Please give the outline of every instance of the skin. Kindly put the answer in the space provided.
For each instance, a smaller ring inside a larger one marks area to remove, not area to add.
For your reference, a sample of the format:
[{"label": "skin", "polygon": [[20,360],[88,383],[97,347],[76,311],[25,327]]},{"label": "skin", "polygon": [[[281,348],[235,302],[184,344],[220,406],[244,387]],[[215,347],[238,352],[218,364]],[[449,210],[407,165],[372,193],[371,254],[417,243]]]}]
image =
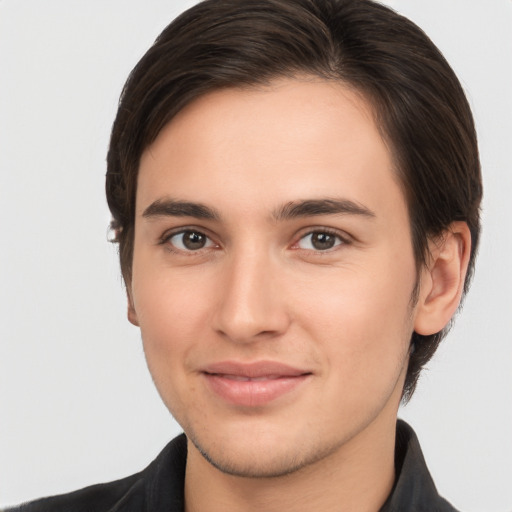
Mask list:
[{"label": "skin", "polygon": [[[132,282],[128,285],[130,322],[140,326],[148,365],[162,399],[189,437],[185,493],[187,511],[271,510],[378,510],[389,494],[394,481],[394,441],[396,418],[407,367],[410,337],[414,329],[424,334],[440,331],[454,312],[459,300],[469,249],[469,235],[464,223],[455,223],[447,236],[431,245],[431,265],[417,274],[412,248],[407,206],[393,167],[392,157],[377,128],[370,107],[361,95],[338,83],[306,78],[277,80],[266,87],[222,90],[203,96],[182,110],[163,130],[142,156],[138,181]],[[254,407],[230,403],[213,391],[204,374],[205,365],[227,360],[239,362],[276,361],[307,371],[307,377],[291,391]],[[286,206],[306,200],[348,201],[362,210],[286,216]],[[183,202],[199,204],[213,211],[215,218],[206,218],[195,210],[180,208]],[[199,243],[191,250],[184,245],[183,230],[200,234]],[[411,295],[418,278],[421,282],[418,303],[411,304]],[[319,246],[311,236],[326,237],[333,247]],[[157,208],[172,201],[172,208]]]}]

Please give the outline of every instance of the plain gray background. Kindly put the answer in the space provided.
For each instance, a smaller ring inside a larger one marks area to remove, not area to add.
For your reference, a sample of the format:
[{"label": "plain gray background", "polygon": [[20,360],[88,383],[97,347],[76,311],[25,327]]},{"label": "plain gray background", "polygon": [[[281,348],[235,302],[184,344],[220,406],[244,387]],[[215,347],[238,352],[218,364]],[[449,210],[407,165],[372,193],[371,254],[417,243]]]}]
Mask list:
[{"label": "plain gray background", "polygon": [[[145,366],[139,333],[125,319],[125,301],[115,248],[106,242],[109,216],[103,194],[106,148],[120,90],[129,71],[163,28],[193,1],[117,0],[79,2],[67,0],[0,0],[0,506],[125,476],[143,468],[179,430],[158,397]],[[438,45],[459,75],[474,110],[479,136],[485,186],[483,213],[484,230],[475,280],[457,324],[423,376],[413,401],[399,414],[415,427],[439,490],[459,509],[469,512],[512,511],[512,205],[512,1],[503,0],[387,0],[389,4],[418,23]]]}]

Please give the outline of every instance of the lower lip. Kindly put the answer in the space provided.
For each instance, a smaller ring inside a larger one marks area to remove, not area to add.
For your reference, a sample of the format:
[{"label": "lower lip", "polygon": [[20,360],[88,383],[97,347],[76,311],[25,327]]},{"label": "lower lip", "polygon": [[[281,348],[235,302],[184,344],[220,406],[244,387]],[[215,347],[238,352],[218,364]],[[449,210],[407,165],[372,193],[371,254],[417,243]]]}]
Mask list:
[{"label": "lower lip", "polygon": [[204,373],[204,375],[211,389],[219,396],[225,400],[235,405],[249,407],[253,407],[262,406],[292,391],[309,378],[309,374],[290,377],[286,376],[264,380],[249,380],[245,381],[232,379],[220,375]]}]

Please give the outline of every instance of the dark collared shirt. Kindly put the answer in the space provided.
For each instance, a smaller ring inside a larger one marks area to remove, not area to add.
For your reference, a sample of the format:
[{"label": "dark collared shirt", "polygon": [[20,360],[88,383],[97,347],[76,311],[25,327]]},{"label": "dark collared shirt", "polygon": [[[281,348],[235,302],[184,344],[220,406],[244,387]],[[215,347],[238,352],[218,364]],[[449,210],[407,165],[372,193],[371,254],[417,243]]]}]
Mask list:
[{"label": "dark collared shirt", "polygon": [[[184,483],[187,448],[185,435],[182,434],[169,443],[159,455],[146,469],[132,476],[110,483],[95,485],[72,493],[43,499],[11,509],[7,512],[184,512]],[[397,426],[397,438],[395,454],[395,461],[397,477],[393,491],[379,512],[457,512],[450,504],[439,496],[428,470],[415,434],[409,425],[399,419]]]}]

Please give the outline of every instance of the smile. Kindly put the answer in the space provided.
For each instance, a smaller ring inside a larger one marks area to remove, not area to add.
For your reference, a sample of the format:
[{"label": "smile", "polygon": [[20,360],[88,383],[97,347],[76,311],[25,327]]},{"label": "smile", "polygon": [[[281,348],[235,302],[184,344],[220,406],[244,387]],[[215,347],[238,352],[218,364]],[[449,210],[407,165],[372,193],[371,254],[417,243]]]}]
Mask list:
[{"label": "smile", "polygon": [[245,407],[256,407],[265,405],[294,390],[308,379],[313,373],[274,362],[263,361],[250,364],[244,364],[233,362],[226,362],[218,363],[208,366],[202,373],[210,389],[219,397],[230,404]]},{"label": "smile", "polygon": [[253,381],[251,382],[265,381],[278,379],[283,377],[279,375],[273,375],[258,377],[252,378],[254,377],[248,377],[240,375],[219,374],[221,375],[217,375],[218,377],[228,379],[239,381]]}]

